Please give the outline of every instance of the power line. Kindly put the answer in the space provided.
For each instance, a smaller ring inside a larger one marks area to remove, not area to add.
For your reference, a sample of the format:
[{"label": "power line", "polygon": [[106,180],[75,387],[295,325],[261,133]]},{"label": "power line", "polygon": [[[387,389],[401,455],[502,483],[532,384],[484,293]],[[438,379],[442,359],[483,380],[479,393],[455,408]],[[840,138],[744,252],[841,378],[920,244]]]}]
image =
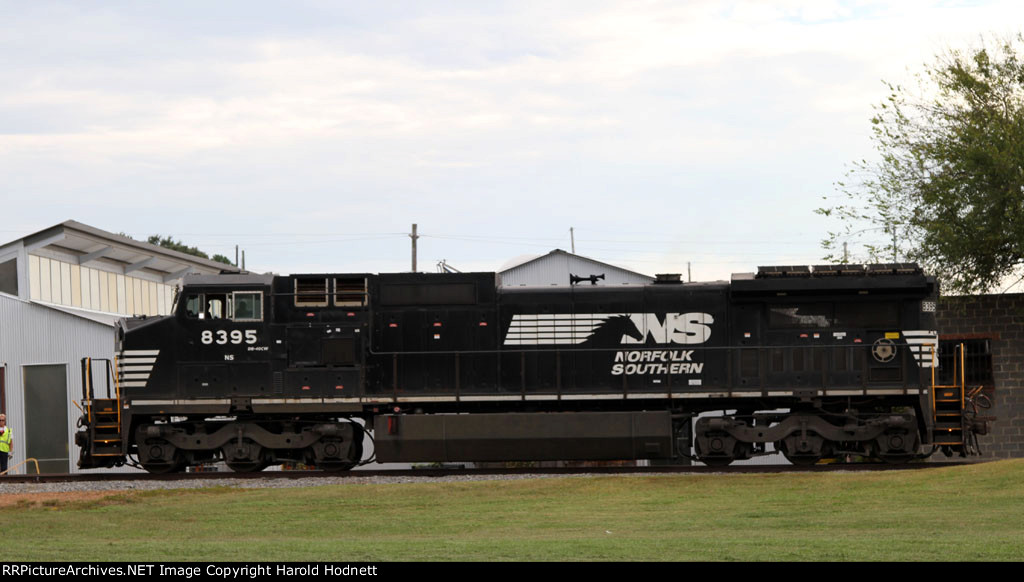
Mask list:
[{"label": "power line", "polygon": [[[576,239],[580,242],[591,242],[621,244],[670,244],[674,245],[681,244],[713,244],[717,245],[726,244],[769,244],[792,245],[799,245],[808,244],[810,241],[782,241],[774,239],[768,240],[761,240],[747,239],[743,240],[731,239],[711,239],[689,240],[627,240],[605,239]],[[816,240],[815,243],[820,242],[820,240]]]},{"label": "power line", "polygon": [[341,233],[337,232],[323,233],[312,233],[308,232],[300,233],[228,233],[219,232],[215,233],[178,233],[173,236],[199,236],[222,237],[281,237],[286,236],[290,237],[299,236],[311,237],[326,236],[404,236],[408,233],[393,232],[375,233]]},{"label": "power line", "polygon": [[[255,242],[239,241],[238,244],[248,246],[274,246],[297,245],[312,245],[342,243],[370,240],[383,240],[395,237],[389,235],[387,236],[376,236],[355,238],[333,239],[298,241]],[[233,241],[226,242],[222,241],[215,242],[198,240],[199,241],[191,241],[197,246],[213,246],[233,243]]]}]

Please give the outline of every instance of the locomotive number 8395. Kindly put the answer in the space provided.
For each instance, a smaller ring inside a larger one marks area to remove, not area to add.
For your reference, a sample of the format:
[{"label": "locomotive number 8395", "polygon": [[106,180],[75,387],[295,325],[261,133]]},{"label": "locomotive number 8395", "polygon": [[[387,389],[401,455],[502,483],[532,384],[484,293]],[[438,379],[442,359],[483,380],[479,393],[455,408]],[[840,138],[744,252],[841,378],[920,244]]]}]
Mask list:
[{"label": "locomotive number 8395", "polygon": [[326,469],[347,469],[364,461],[364,440],[373,437],[373,459],[382,462],[670,459],[695,459],[717,466],[779,449],[792,463],[808,464],[844,454],[904,463],[940,448],[963,452],[966,427],[945,427],[931,387],[938,333],[935,318],[938,283],[912,264],[762,268],[755,274],[737,274],[729,282],[681,283],[678,276],[662,276],[649,285],[538,287],[502,287],[495,273],[238,275],[186,276],[171,316],[126,319],[117,327],[117,396],[97,398],[89,382],[83,402],[80,466],[87,469],[136,461],[149,471],[166,472],[221,459],[237,471],[253,471],[284,462],[302,462]]}]

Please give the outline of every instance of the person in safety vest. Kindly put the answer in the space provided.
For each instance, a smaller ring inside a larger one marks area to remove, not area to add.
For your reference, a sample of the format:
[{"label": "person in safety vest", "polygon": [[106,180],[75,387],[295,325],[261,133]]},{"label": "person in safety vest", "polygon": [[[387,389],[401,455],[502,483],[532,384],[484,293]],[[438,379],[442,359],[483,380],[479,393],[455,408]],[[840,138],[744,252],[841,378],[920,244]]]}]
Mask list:
[{"label": "person in safety vest", "polygon": [[0,414],[0,473],[6,472],[8,468],[8,460],[12,450],[13,444],[13,430],[6,425],[6,414]]}]

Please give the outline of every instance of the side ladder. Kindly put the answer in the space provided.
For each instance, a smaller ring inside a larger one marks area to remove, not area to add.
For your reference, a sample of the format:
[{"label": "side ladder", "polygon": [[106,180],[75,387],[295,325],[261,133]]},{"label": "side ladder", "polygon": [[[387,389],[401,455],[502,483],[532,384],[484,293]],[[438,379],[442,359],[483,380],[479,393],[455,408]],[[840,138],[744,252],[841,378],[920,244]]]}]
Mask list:
[{"label": "side ladder", "polygon": [[[78,423],[82,430],[76,434],[76,443],[80,447],[79,468],[110,467],[124,462],[120,386],[118,376],[114,371],[115,365],[108,359],[82,358],[83,397],[80,408],[83,413]],[[105,362],[106,396],[101,397],[97,394],[93,379],[94,371],[94,362]]]},{"label": "side ladder", "polygon": [[[957,453],[963,456],[980,453],[977,441],[977,434],[987,434],[987,422],[995,417],[982,417],[977,415],[976,396],[981,390],[980,386],[968,394],[965,367],[965,346],[961,343],[955,348],[951,378],[952,384],[936,384],[936,365],[932,366],[932,378],[933,444],[942,448],[948,454]],[[938,363],[933,345],[932,361]]]}]

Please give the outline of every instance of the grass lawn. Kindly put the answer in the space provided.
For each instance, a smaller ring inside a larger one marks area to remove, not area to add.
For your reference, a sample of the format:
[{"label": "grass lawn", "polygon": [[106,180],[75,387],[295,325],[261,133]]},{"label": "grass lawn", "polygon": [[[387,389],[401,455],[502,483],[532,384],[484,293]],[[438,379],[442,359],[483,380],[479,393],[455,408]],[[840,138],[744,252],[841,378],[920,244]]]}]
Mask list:
[{"label": "grass lawn", "polygon": [[88,501],[63,501],[57,497],[1,507],[6,561],[328,561],[521,560],[822,560],[869,561],[1024,560],[1024,459],[940,469],[871,473],[615,476],[383,485],[343,485],[305,488],[171,490],[115,493]]}]

